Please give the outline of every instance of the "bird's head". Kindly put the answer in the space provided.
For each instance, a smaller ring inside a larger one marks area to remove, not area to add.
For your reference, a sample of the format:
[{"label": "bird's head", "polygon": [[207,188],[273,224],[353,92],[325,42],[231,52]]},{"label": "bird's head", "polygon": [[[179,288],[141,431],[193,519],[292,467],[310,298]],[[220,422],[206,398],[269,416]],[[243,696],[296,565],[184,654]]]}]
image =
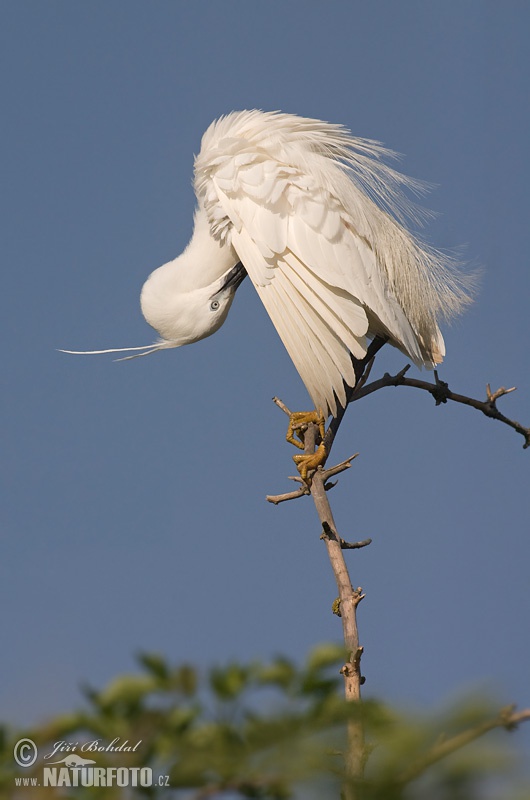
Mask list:
[{"label": "bird's head", "polygon": [[153,272],[143,286],[141,294],[141,309],[146,320],[160,335],[168,346],[180,346],[198,341],[216,332],[225,320],[237,289],[246,275],[244,267],[239,263],[232,267],[220,278],[205,286],[194,288],[187,286],[187,277],[177,259],[164,265]]},{"label": "bird's head", "polygon": [[136,355],[126,357],[119,360],[127,360],[162,350],[196,342],[216,332],[225,320],[237,289],[247,274],[231,245],[222,245],[210,236],[209,228],[204,212],[198,210],[195,217],[195,227],[193,237],[185,251],[177,258],[153,271],[143,286],[140,299],[142,312],[146,320],[161,336],[160,340],[150,345],[140,347],[116,348],[93,351],[61,351],[76,354],[118,353],[136,351]]}]

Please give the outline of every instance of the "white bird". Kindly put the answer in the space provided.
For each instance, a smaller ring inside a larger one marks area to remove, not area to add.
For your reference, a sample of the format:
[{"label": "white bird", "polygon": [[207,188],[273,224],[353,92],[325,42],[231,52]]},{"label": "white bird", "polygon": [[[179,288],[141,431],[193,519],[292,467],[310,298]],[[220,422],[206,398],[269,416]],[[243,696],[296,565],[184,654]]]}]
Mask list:
[{"label": "white bird", "polygon": [[450,258],[420,242],[403,224],[407,214],[415,216],[415,207],[406,200],[402,187],[419,192],[423,185],[395,171],[381,160],[395,155],[376,141],[354,138],[343,126],[277,112],[250,111],[234,112],[212,123],[203,137],[200,152],[195,161],[195,187],[197,206],[193,236],[182,255],[151,273],[141,292],[141,309],[146,320],[163,337],[151,346],[89,352],[121,352],[143,349],[142,355],[195,342],[217,331],[225,320],[237,288],[247,272],[316,407],[333,414],[345,404],[347,388],[355,385],[354,359],[363,359],[371,338],[382,336],[419,366],[431,367],[441,362],[446,351],[438,321],[455,315],[469,300],[468,282],[456,272]]}]

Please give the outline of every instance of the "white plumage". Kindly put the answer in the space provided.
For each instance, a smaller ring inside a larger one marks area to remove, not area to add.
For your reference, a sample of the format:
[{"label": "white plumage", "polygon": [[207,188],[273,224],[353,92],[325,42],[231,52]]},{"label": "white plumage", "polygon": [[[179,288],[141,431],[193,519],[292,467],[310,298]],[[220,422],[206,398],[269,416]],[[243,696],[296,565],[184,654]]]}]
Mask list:
[{"label": "white plumage", "polygon": [[370,338],[382,334],[418,365],[432,366],[442,361],[446,349],[437,322],[458,312],[469,299],[464,280],[456,274],[448,257],[424,245],[402,225],[412,208],[401,191],[402,185],[417,192],[422,186],[392,169],[381,159],[394,155],[375,141],[354,138],[341,126],[276,112],[245,111],[230,114],[211,124],[203,137],[200,152],[195,161],[195,189],[198,203],[193,236],[183,255],[153,272],[142,289],[141,304],[144,317],[164,338],[145,350],[149,352],[196,341],[216,331],[225,319],[235,292],[245,273],[237,264],[241,261],[316,406],[333,413],[346,401],[345,385],[354,386],[355,375],[351,357],[364,358]]}]

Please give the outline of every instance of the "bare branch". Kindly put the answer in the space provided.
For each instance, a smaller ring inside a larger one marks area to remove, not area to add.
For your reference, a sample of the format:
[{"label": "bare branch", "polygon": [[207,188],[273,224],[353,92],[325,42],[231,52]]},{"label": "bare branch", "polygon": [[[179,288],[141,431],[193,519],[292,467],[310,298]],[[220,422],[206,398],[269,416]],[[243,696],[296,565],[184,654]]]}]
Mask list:
[{"label": "bare branch", "polygon": [[489,418],[495,419],[507,425],[523,436],[525,440],[523,448],[530,448],[530,428],[522,426],[519,422],[508,418],[499,411],[495,402],[501,397],[514,391],[516,387],[508,389],[501,387],[493,393],[488,383],[486,391],[487,395],[486,400],[480,400],[456,393],[450,390],[447,383],[440,381],[436,372],[434,383],[413,378],[405,377],[410,365],[408,365],[394,376],[387,373],[381,378],[359,388],[352,398],[351,402],[356,401],[380,389],[392,386],[405,386],[425,390],[432,395],[438,405],[445,403],[449,400],[472,407],[480,411]]},{"label": "bare branch", "polygon": [[[487,416],[510,426],[525,438],[524,448],[530,447],[530,429],[504,416],[496,406],[497,400],[515,389],[502,387],[492,393],[489,383],[486,388],[486,400],[478,400],[452,392],[447,383],[439,379],[438,373],[434,370],[434,383],[406,377],[410,364],[393,376],[387,373],[380,379],[366,384],[375,356],[386,340],[376,337],[370,345],[364,360],[354,362],[356,386],[348,391],[345,406],[339,408],[324,435],[322,421],[305,423],[302,433],[304,456],[294,456],[295,463],[302,461],[306,466],[305,473],[299,468],[303,484],[297,491],[275,496],[268,496],[267,500],[275,504],[311,493],[322,527],[322,538],[325,542],[339,593],[332,610],[342,619],[344,641],[350,658],[341,671],[344,678],[346,699],[357,703],[361,698],[361,687],[364,681],[360,671],[360,660],[363,650],[359,643],[356,612],[358,604],[364,597],[361,588],[353,589],[342,550],[363,548],[371,543],[371,538],[350,544],[337,534],[326,492],[335,484],[326,482],[331,477],[349,468],[357,453],[334,467],[324,469],[315,452],[316,442],[320,440],[319,449],[323,450],[325,458],[329,457],[334,440],[349,404],[387,386],[408,386],[429,392],[438,406],[450,400],[475,408]],[[520,722],[530,719],[530,710],[515,714],[513,708],[504,710],[494,719],[437,744],[422,758],[408,768],[398,780],[403,785],[418,776],[432,764],[496,727],[512,728]],[[349,777],[358,780],[362,777],[367,754],[362,720],[353,718],[348,725],[348,748],[346,756],[346,770]],[[344,786],[344,800],[357,800],[359,795],[354,784]],[[290,432],[295,430],[291,413],[282,401],[275,397],[273,402],[290,417]]]},{"label": "bare branch", "polygon": [[486,387],[487,396],[489,401],[494,403],[497,399],[504,395],[512,392],[516,390],[516,387],[512,387],[508,389],[504,387],[500,387],[496,392],[492,393],[491,388],[489,382]]},{"label": "bare branch", "polygon": [[435,744],[427,754],[414,763],[399,776],[399,784],[405,785],[418,777],[429,767],[473,741],[494,729],[503,727],[511,731],[521,722],[530,720],[530,709],[515,713],[515,706],[510,706],[500,710],[497,716],[474,727],[466,730],[450,738]]},{"label": "bare branch", "polygon": [[[360,672],[360,647],[356,613],[358,604],[363,596],[361,589],[354,590],[343,554],[342,540],[338,535],[326,492],[324,482],[323,470],[319,469],[314,473],[311,488],[311,493],[323,532],[322,538],[325,543],[339,594],[335,613],[339,613],[342,623],[345,647],[349,655],[347,671],[343,672],[346,700],[354,702],[360,702],[362,679]],[[346,758],[346,768],[348,775],[358,779],[362,776],[366,756],[363,724],[361,719],[351,719],[348,724],[348,750]],[[344,791],[346,800],[357,800],[358,794],[353,786]],[[316,426],[312,426],[312,437],[314,446]]]},{"label": "bare branch", "polygon": [[366,547],[372,543],[372,539],[370,538],[357,542],[353,543],[348,542],[341,538],[340,539],[340,545],[342,549],[358,549]]},{"label": "bare branch", "polygon": [[356,453],[350,457],[339,464],[335,466],[322,471],[322,476],[324,481],[326,481],[331,477],[351,467],[351,462],[360,455]]},{"label": "bare branch", "polygon": [[310,494],[309,489],[305,486],[298,490],[291,492],[279,495],[267,495],[266,500],[271,503],[277,505],[280,503],[308,495]]},{"label": "bare branch", "polygon": [[285,413],[289,416],[292,415],[290,411],[287,407],[279,398],[275,396],[275,397],[272,398],[273,402]]},{"label": "bare branch", "polygon": [[362,541],[354,543],[350,543],[340,537],[337,537],[327,521],[325,519],[322,523],[323,532],[320,537],[321,539],[330,538],[337,539],[340,545],[341,549],[359,549],[369,545],[372,541],[371,537]]}]

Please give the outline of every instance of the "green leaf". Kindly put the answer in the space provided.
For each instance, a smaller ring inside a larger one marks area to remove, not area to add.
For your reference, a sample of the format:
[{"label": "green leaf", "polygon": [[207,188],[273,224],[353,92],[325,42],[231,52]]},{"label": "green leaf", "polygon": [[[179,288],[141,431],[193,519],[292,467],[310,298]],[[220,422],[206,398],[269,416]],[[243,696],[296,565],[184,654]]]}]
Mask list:
[{"label": "green leaf", "polygon": [[184,664],[173,670],[170,675],[170,684],[171,688],[179,692],[186,697],[191,697],[196,694],[199,680],[197,670],[189,664]]},{"label": "green leaf", "polygon": [[308,669],[312,671],[318,671],[334,665],[341,665],[348,660],[348,656],[344,646],[336,643],[325,643],[319,645],[312,650],[309,655],[307,665]]},{"label": "green leaf", "polygon": [[275,685],[283,689],[287,689],[293,685],[297,677],[297,671],[295,665],[289,660],[278,656],[271,664],[265,665],[257,665],[255,668],[255,675],[257,682],[263,685]]},{"label": "green leaf", "polygon": [[157,684],[152,676],[123,675],[112,681],[108,685],[98,696],[99,704],[104,708],[111,708],[117,706],[134,706],[139,705],[146,696],[157,688]]},{"label": "green leaf", "polygon": [[249,669],[235,663],[223,668],[213,668],[210,672],[210,684],[217,697],[222,700],[228,700],[235,699],[247,686],[249,675]]},{"label": "green leaf", "polygon": [[141,652],[138,656],[138,661],[153,675],[163,682],[167,681],[169,677],[169,669],[166,660],[161,655],[154,653],[147,653]]}]

